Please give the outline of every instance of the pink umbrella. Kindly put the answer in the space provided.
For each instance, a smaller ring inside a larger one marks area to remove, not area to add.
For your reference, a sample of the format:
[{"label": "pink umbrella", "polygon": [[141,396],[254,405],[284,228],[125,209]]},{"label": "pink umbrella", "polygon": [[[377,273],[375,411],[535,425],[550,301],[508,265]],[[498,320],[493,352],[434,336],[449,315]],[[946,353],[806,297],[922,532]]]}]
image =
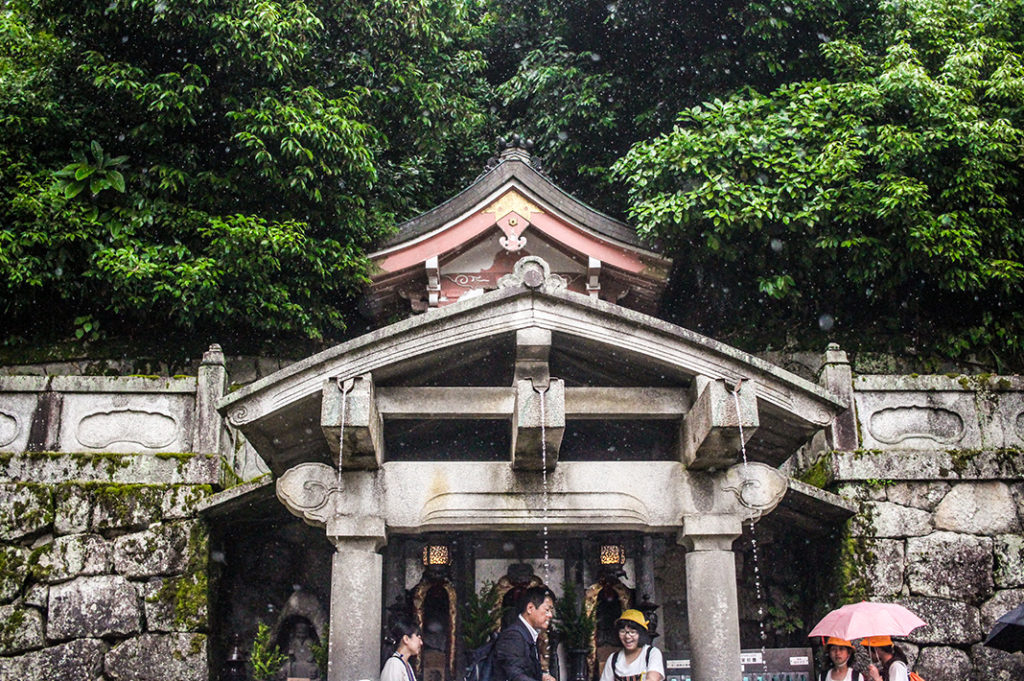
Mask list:
[{"label": "pink umbrella", "polygon": [[898,604],[862,601],[844,606],[829,613],[812,629],[808,636],[832,636],[848,640],[858,639],[868,636],[906,636],[913,630],[927,624],[911,611]]}]

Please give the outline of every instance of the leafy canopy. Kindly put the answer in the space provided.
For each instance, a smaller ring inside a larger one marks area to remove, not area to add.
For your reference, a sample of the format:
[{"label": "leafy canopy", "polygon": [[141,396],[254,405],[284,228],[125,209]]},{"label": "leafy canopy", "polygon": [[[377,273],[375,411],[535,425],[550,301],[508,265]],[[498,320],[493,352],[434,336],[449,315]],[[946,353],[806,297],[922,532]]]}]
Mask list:
[{"label": "leafy canopy", "polygon": [[454,158],[481,156],[481,130],[490,118],[481,105],[482,57],[474,46],[472,2],[373,0],[339,3],[316,0],[20,0],[0,9],[0,216],[0,308],[14,328],[68,334],[71,318],[95,317],[105,329],[124,331],[148,325],[241,338],[338,336],[345,328],[346,307],[366,280],[365,249],[395,223],[396,217],[427,208],[466,179],[457,173],[439,174]]},{"label": "leafy canopy", "polygon": [[889,331],[911,335],[938,327],[940,349],[954,354],[990,344],[1015,354],[1021,351],[1020,285],[1024,276],[1024,213],[1020,197],[1024,128],[1024,6],[1014,1],[894,0],[880,3],[877,17],[866,30],[821,45],[831,77],[785,84],[765,95],[750,87],[681,112],[672,131],[634,146],[614,169],[629,186],[630,212],[641,232],[671,243],[683,276],[724,319],[729,308],[757,323],[774,313],[810,325],[824,312],[841,310],[853,327],[881,318]]}]

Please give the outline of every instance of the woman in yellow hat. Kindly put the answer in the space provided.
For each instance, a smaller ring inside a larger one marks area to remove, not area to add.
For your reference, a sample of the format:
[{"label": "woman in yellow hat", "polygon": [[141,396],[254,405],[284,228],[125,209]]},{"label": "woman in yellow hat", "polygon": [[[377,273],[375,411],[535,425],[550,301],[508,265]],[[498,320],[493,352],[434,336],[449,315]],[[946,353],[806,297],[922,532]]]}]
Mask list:
[{"label": "woman in yellow hat", "polygon": [[818,681],[862,681],[862,674],[851,665],[854,652],[853,644],[848,641],[837,637],[829,637],[825,643],[828,660],[825,667],[818,676]]},{"label": "woman in yellow hat", "polygon": [[867,671],[868,678],[872,681],[909,681],[909,673],[907,659],[902,650],[894,644],[890,636],[870,636],[861,640],[861,644],[869,650],[872,662]]},{"label": "woman in yellow hat", "polygon": [[649,623],[639,610],[627,609],[618,618],[616,625],[622,649],[613,653],[606,661],[600,681],[663,681],[665,674],[662,652],[650,644]]}]

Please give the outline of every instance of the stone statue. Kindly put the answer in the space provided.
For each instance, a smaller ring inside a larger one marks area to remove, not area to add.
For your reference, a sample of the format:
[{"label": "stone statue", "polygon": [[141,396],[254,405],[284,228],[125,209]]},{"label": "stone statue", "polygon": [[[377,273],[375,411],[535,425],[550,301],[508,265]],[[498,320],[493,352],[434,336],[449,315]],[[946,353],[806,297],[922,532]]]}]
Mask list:
[{"label": "stone statue", "polygon": [[295,620],[294,625],[288,640],[287,654],[289,659],[284,668],[284,677],[290,681],[315,681],[321,678],[319,667],[316,662],[313,652],[312,647],[317,641],[308,622],[303,619]]}]

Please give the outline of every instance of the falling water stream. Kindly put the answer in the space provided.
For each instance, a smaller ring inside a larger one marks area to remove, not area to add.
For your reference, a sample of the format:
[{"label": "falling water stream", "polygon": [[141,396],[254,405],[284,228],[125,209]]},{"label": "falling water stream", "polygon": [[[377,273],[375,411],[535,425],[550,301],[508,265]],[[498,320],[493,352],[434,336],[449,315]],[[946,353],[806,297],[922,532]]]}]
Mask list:
[{"label": "falling water stream", "polygon": [[549,507],[549,496],[546,457],[546,434],[545,391],[541,390],[539,394],[540,425],[541,443],[542,475],[542,527],[544,562],[543,567],[545,584],[549,584],[549,574],[550,570],[549,557],[548,521]]},{"label": "falling water stream", "polygon": [[[766,656],[766,647],[767,639],[764,622],[764,595],[761,582],[756,528],[755,523],[752,519],[750,525],[755,588],[758,611],[758,621],[761,645],[761,659],[765,676],[769,673]],[[740,379],[733,388],[732,393],[735,406],[740,439],[740,445],[744,467],[749,466],[745,447],[745,439],[743,433],[741,406],[739,396],[739,392],[743,379]]]},{"label": "falling water stream", "polygon": [[339,380],[342,395],[341,398],[341,407],[339,434],[339,451],[337,469],[337,479],[338,487],[342,488],[342,469],[345,419],[346,415],[346,403],[347,393],[345,387],[344,381]]}]

